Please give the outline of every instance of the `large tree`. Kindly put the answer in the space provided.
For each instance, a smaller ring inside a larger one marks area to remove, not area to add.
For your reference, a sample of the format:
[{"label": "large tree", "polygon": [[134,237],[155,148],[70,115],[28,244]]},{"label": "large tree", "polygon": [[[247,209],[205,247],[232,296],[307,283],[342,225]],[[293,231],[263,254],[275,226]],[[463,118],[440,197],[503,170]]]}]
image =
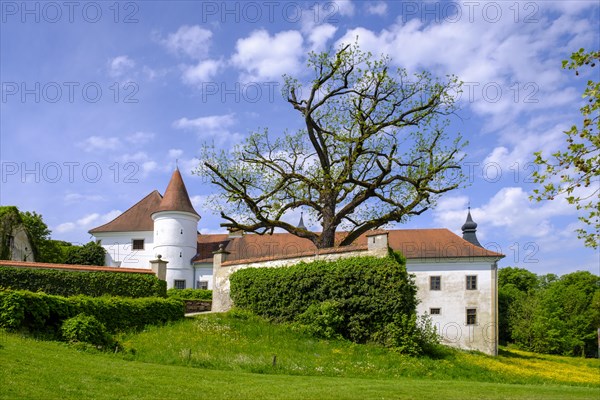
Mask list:
[{"label": "large tree", "polygon": [[[596,81],[589,79],[582,97],[588,101],[580,109],[583,119],[580,125],[573,125],[569,130],[564,132],[566,136],[566,149],[557,151],[549,157],[545,156],[540,152],[535,153],[535,163],[543,168],[534,174],[535,182],[543,185],[541,189],[535,189],[532,198],[538,201],[545,200],[552,200],[559,195],[565,195],[568,202],[585,213],[579,218],[586,226],[577,230],[579,238],[584,240],[586,246],[597,249],[599,244],[600,234],[600,131],[600,81],[596,72]],[[582,67],[594,68],[600,60],[600,51],[585,52],[583,48],[571,55],[571,59],[563,61],[563,67],[574,71],[577,76]]]},{"label": "large tree", "polygon": [[[406,70],[392,68],[390,58],[385,56],[375,59],[355,46],[345,45],[333,53],[310,53],[307,65],[313,77],[308,86],[289,76],[285,76],[284,98],[297,113],[302,128],[293,133],[287,131],[277,136],[270,135],[267,129],[254,133],[232,151],[218,151],[206,146],[198,173],[207,175],[213,183],[219,186],[221,201],[214,202],[220,209],[224,227],[262,234],[272,232],[277,227],[310,240],[319,248],[348,245],[363,233],[391,222],[401,222],[432,207],[441,194],[459,187],[463,181],[459,164],[462,159],[460,150],[464,144],[460,135],[447,136],[448,117],[457,110],[454,100],[461,89],[456,77],[450,76],[443,80],[434,79],[427,71],[409,76]],[[313,232],[285,221],[286,213],[296,209],[302,210],[321,223],[322,232]],[[335,243],[335,232],[340,227],[348,233],[339,243]]]}]

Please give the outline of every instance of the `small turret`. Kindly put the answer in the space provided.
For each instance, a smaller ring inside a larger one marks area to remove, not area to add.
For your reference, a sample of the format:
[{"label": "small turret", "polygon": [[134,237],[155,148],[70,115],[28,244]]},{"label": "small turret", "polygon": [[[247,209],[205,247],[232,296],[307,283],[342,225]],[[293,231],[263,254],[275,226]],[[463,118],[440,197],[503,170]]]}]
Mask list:
[{"label": "small turret", "polygon": [[303,219],[303,212],[301,212],[301,215],[300,220],[297,226],[297,228],[307,230],[306,226],[305,225]]},{"label": "small turret", "polygon": [[473,220],[470,213],[470,207],[468,207],[468,213],[466,221],[461,228],[463,233],[463,239],[479,247],[483,247],[479,242],[476,236],[476,232],[477,224]]},{"label": "small turret", "polygon": [[158,208],[151,215],[154,225],[154,254],[161,254],[164,261],[168,262],[166,273],[167,287],[188,288],[194,288],[194,270],[191,261],[197,252],[197,226],[201,216],[194,209],[179,170],[177,168],[173,174]]}]

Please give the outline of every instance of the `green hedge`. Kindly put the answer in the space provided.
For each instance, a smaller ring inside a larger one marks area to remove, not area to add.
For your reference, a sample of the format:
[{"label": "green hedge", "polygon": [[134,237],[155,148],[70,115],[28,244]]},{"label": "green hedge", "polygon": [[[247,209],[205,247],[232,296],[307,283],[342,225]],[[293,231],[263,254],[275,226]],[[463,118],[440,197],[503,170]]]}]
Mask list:
[{"label": "green hedge", "polygon": [[173,288],[168,290],[167,291],[167,298],[173,298],[183,300],[212,300],[212,290],[196,289],[177,289]]},{"label": "green hedge", "polygon": [[0,327],[12,330],[25,330],[30,332],[57,335],[63,322],[80,314],[84,314],[95,317],[111,333],[119,331],[138,330],[147,325],[161,324],[180,319],[184,317],[184,304],[180,300],[151,297],[147,298],[99,297],[76,296],[70,298],[26,291],[20,291],[2,290],[0,294]]},{"label": "green hedge", "polygon": [[236,307],[249,310],[256,314],[278,321],[295,321],[306,324],[308,320],[313,321],[313,330],[323,332],[328,336],[338,335],[360,343],[372,340],[380,341],[381,333],[390,324],[397,324],[404,318],[414,316],[416,308],[416,287],[406,270],[404,258],[398,254],[391,253],[388,258],[360,257],[341,259],[333,262],[319,261],[280,268],[250,268],[237,271],[231,275],[231,297]]},{"label": "green hedge", "polygon": [[26,290],[34,292],[40,291],[44,293],[68,297],[79,295],[98,297],[106,295],[138,298],[139,297],[166,297],[166,282],[158,279],[155,275],[118,272],[97,272],[71,271],[19,268],[0,266],[0,288],[15,290]]}]

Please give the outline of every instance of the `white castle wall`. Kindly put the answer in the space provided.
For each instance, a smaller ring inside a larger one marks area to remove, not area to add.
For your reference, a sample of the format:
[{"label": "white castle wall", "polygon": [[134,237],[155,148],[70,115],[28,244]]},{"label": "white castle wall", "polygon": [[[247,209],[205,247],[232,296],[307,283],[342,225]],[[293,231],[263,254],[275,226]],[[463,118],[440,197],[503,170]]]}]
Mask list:
[{"label": "white castle wall", "polygon": [[[96,239],[106,251],[105,262],[106,266],[129,268],[138,268],[149,269],[149,261],[155,258],[154,252],[153,231],[139,231],[137,232],[103,232],[94,234]],[[144,250],[132,250],[132,244],[134,239],[144,239]]]},{"label": "white castle wall", "polygon": [[[416,312],[421,315],[430,313],[430,308],[440,308],[441,315],[431,315],[432,321],[445,344],[465,349],[481,351],[493,355],[497,354],[497,270],[494,258],[480,258],[474,259],[447,261],[440,260],[434,261],[407,260],[407,271],[415,276],[415,280],[419,302]],[[477,323],[473,325],[466,325],[466,308],[475,308],[477,312]],[[469,275],[477,276],[477,290],[466,290],[466,277]],[[430,290],[430,276],[441,276],[441,290]]]}]

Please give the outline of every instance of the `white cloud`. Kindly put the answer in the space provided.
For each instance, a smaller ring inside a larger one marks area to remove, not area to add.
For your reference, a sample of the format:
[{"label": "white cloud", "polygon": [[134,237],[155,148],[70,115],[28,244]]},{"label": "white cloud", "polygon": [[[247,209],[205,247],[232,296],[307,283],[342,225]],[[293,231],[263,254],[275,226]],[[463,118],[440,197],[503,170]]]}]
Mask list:
[{"label": "white cloud", "polygon": [[205,117],[201,117],[193,119],[189,119],[185,117],[175,121],[173,125],[175,128],[182,129],[191,129],[199,131],[204,130],[212,131],[221,129],[227,127],[232,126],[235,122],[234,114],[227,114],[223,115],[214,115]]},{"label": "white cloud", "polygon": [[315,27],[308,32],[308,39],[311,44],[311,50],[317,52],[322,51],[326,49],[327,42],[332,39],[334,35],[338,28],[330,24],[324,24]]},{"label": "white cloud", "polygon": [[222,67],[223,66],[223,62],[219,60],[203,60],[205,61],[200,61],[195,65],[188,65],[184,67],[182,79],[186,84],[196,85],[210,81],[214,78]]},{"label": "white cloud", "polygon": [[87,152],[99,151],[110,150],[114,150],[118,149],[121,145],[121,141],[116,137],[108,137],[92,136],[79,143],[79,146],[83,148]]},{"label": "white cloud", "polygon": [[89,195],[77,193],[67,193],[64,197],[64,201],[68,203],[88,202],[95,201],[101,201],[105,200],[103,196],[99,195]]},{"label": "white cloud", "polygon": [[68,222],[62,223],[56,226],[53,230],[59,233],[65,233],[74,231],[79,230],[86,231],[96,226],[98,226],[108,222],[120,215],[123,212],[119,210],[112,210],[107,213],[102,215],[98,213],[92,213],[85,215],[74,222]]},{"label": "white cloud", "polygon": [[234,66],[238,67],[242,72],[241,79],[245,81],[260,80],[280,80],[283,74],[293,74],[301,70],[301,60],[304,54],[302,35],[297,31],[283,31],[271,36],[265,29],[253,31],[247,38],[238,39],[236,46],[236,51],[231,60]]},{"label": "white cloud", "polygon": [[386,14],[387,12],[387,3],[381,1],[379,2],[370,2],[366,4],[366,10],[368,14],[374,15],[378,15],[382,16]]},{"label": "white cloud", "polygon": [[153,139],[154,139],[155,135],[154,133],[144,132],[139,131],[127,136],[126,136],[125,140],[133,144],[145,144],[149,142]]},{"label": "white cloud", "polygon": [[124,75],[128,72],[135,67],[135,63],[132,59],[125,55],[121,55],[123,56],[118,56],[109,61],[109,75],[114,78],[118,78]]},{"label": "white cloud", "polygon": [[355,8],[354,5],[351,0],[337,0],[333,1],[335,12],[338,13],[343,16],[353,16],[355,12]]},{"label": "white cloud", "polygon": [[173,126],[176,128],[195,132],[199,138],[206,140],[211,139],[217,144],[221,145],[224,144],[232,145],[240,141],[243,137],[242,135],[236,132],[232,132],[228,129],[236,123],[234,114],[227,114],[223,115],[214,115],[205,117],[201,117],[193,119],[189,119],[185,117],[174,121]]},{"label": "white cloud", "polygon": [[171,158],[176,158],[174,159],[181,157],[182,154],[183,156],[183,150],[179,149],[169,149],[168,153],[168,157]]},{"label": "white cloud", "polygon": [[[502,228],[506,231],[504,236],[510,238],[519,238],[526,237],[541,238],[554,234],[556,230],[551,221],[553,217],[572,216],[576,213],[574,208],[568,204],[564,198],[557,198],[553,201],[541,203],[536,203],[529,200],[529,194],[520,187],[504,187],[499,190],[487,203],[480,207],[471,208],[471,213],[475,222],[479,223],[478,236],[484,239],[490,236],[493,229]],[[452,227],[456,234],[460,232],[460,227],[465,222],[467,200],[464,196],[459,197],[448,197],[440,201],[440,205],[433,211],[434,219],[439,226]],[[499,236],[497,231],[495,237]]]},{"label": "white cloud", "polygon": [[201,59],[206,57],[211,43],[212,32],[197,25],[191,26],[183,25],[174,33],[169,34],[167,38],[161,42],[173,53],[187,56],[194,59]]}]

